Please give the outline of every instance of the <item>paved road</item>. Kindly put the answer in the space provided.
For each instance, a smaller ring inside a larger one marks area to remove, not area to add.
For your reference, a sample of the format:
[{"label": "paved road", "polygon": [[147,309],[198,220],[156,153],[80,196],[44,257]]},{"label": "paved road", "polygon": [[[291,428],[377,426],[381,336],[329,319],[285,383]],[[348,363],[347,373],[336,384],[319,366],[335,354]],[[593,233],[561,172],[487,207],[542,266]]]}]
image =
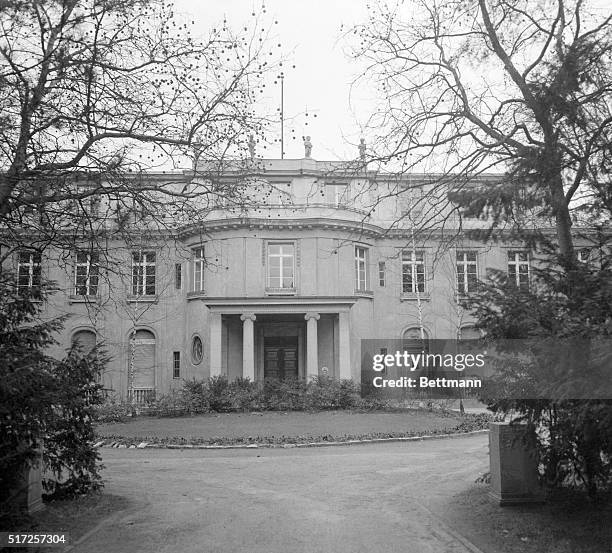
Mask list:
[{"label": "paved road", "polygon": [[149,450],[103,449],[107,492],[127,497],[131,503],[128,510],[101,524],[99,528],[73,549],[74,553],[204,552],[209,553],[362,553],[390,552],[415,553],[475,553],[480,551],[432,514],[451,496],[468,488],[488,466],[487,434],[472,437],[419,442],[304,449],[194,450]]}]

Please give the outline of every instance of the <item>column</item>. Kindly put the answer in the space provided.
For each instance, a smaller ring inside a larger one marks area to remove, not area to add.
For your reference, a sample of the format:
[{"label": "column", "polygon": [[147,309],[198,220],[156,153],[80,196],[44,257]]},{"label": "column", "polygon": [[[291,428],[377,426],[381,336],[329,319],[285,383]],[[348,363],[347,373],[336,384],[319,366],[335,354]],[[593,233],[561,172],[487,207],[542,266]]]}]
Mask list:
[{"label": "column", "polygon": [[351,374],[350,349],[350,334],[349,311],[339,312],[339,339],[338,337],[339,345],[339,375],[340,379],[350,379],[352,375]]},{"label": "column", "polygon": [[242,376],[253,381],[255,380],[255,362],[254,339],[254,322],[256,318],[255,314],[251,313],[246,313],[241,315],[241,319],[243,322],[243,369]]},{"label": "column", "polygon": [[221,313],[210,312],[209,317],[210,334],[209,345],[210,347],[209,354],[210,377],[222,375],[222,317]]},{"label": "column", "polygon": [[305,314],[305,319],[307,323],[306,342],[307,340],[306,365],[306,377],[318,375],[318,336],[317,332],[318,324],[317,322],[320,318],[320,314],[313,312],[309,312]]}]

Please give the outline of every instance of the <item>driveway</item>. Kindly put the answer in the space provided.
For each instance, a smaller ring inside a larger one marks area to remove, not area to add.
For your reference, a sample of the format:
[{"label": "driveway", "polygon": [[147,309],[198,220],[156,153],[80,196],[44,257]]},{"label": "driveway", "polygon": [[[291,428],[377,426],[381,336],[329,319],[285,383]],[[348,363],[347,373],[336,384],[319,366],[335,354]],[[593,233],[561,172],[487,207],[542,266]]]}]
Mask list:
[{"label": "driveway", "polygon": [[126,496],[131,506],[103,522],[71,550],[76,553],[121,552],[292,553],[296,552],[353,553],[397,552],[408,553],[476,553],[481,551],[439,519],[434,513],[441,512],[449,497],[471,487],[476,477],[488,469],[488,435],[416,442],[299,449],[195,450],[103,449],[107,493]]}]

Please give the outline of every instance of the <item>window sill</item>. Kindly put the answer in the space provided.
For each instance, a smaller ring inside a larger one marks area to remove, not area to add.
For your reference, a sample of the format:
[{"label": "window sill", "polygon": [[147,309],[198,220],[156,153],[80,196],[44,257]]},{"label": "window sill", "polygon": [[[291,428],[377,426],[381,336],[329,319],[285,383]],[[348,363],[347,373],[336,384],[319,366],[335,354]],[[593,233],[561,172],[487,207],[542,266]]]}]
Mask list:
[{"label": "window sill", "polygon": [[99,303],[101,299],[99,295],[70,295],[68,301],[69,304],[78,303]]},{"label": "window sill", "polygon": [[358,289],[354,290],[354,295],[359,297],[372,298],[373,298],[374,293],[370,290],[356,290]]},{"label": "window sill", "polygon": [[297,295],[297,288],[266,288],[265,293],[268,296],[293,296]]},{"label": "window sill", "polygon": [[191,291],[187,293],[187,299],[193,299],[200,298],[208,296],[207,295],[205,290],[199,290],[197,291]]},{"label": "window sill", "polygon": [[432,298],[430,298],[430,294],[424,292],[417,295],[416,293],[401,293],[400,298],[401,301],[428,301]]},{"label": "window sill", "polygon": [[455,299],[457,303],[461,303],[469,300],[474,297],[474,296],[476,292],[460,293],[457,292],[455,295]]},{"label": "window sill", "polygon": [[158,295],[144,295],[142,296],[128,295],[127,300],[130,303],[158,303]]}]

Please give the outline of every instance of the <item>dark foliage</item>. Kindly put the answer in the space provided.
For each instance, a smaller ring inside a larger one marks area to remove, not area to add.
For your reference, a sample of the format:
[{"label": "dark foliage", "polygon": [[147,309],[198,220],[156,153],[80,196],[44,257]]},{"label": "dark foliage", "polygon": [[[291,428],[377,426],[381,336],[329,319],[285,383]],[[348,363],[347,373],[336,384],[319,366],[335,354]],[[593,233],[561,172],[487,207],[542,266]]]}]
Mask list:
[{"label": "dark foliage", "polygon": [[54,416],[45,439],[44,462],[46,468],[54,476],[43,481],[44,486],[51,496],[70,496],[98,490],[102,487],[100,457],[96,449],[92,447],[95,437],[94,433],[95,407],[103,402],[101,392],[102,386],[98,383],[99,377],[108,359],[98,347],[86,354],[75,345],[69,352],[67,357],[55,367],[54,373],[58,390],[55,400]]},{"label": "dark foliage", "polygon": [[61,488],[67,492],[84,492],[100,487],[98,459],[91,442],[93,435],[91,410],[98,399],[98,386],[93,383],[106,358],[99,352],[84,357],[75,349],[71,350],[65,360],[59,361],[47,355],[44,350],[56,343],[52,335],[62,329],[64,318],[42,321],[39,315],[46,295],[41,289],[18,289],[12,277],[0,275],[0,517],[4,521],[16,514],[15,501],[19,493],[23,472],[36,458],[41,445],[45,448],[44,462],[54,475],[45,482],[47,489],[53,492]]},{"label": "dark foliage", "polygon": [[[576,485],[586,490],[591,498],[612,486],[612,401],[603,386],[609,384],[612,365],[609,343],[612,338],[612,272],[608,258],[601,257],[596,264],[568,262],[563,258],[549,257],[542,267],[534,269],[530,290],[521,290],[511,285],[502,273],[493,273],[467,303],[478,318],[478,327],[486,331],[488,340],[521,339],[521,355],[509,348],[503,351],[497,364],[498,374],[485,391],[488,407],[496,413],[514,412],[537,431],[541,471],[544,482],[552,488],[567,485]],[[572,355],[574,343],[607,344],[601,356]]]}]

